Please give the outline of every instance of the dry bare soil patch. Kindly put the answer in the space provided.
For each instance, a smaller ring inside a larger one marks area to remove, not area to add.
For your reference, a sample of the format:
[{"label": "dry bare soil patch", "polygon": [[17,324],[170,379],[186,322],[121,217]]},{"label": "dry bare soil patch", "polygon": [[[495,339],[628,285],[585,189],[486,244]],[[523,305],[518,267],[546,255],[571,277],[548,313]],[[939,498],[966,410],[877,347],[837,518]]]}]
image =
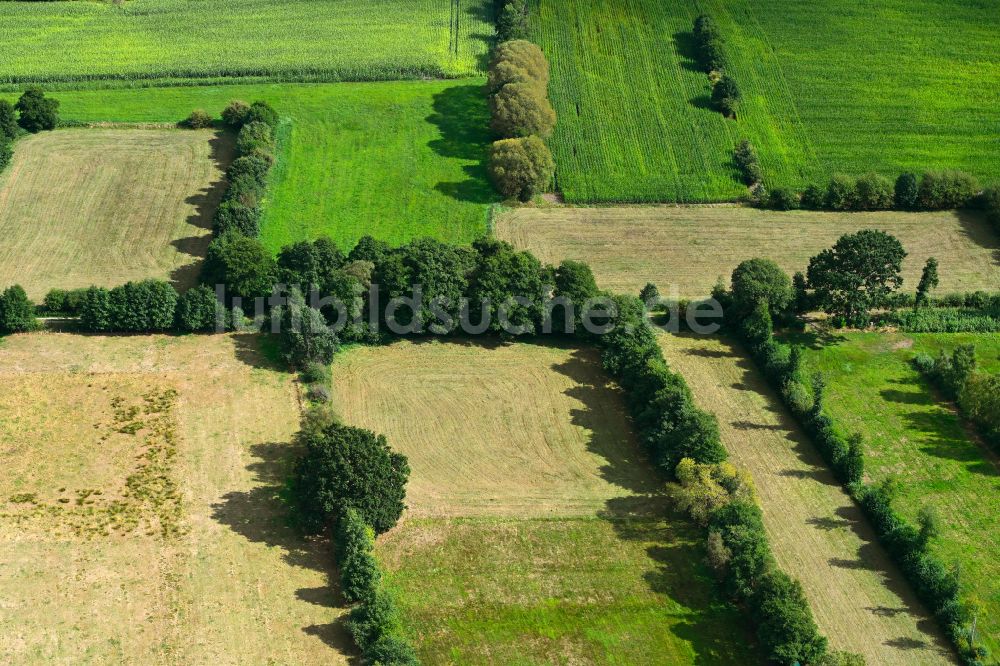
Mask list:
[{"label": "dry bare soil patch", "polygon": [[767,532],[780,567],[802,583],[819,627],[835,648],[864,654],[870,664],[935,664],[951,662],[951,652],[937,627],[876,541],[875,536],[859,509],[837,483],[815,449],[756,372],[739,346],[715,337],[663,335],[660,342],[668,363],[686,377],[700,406],[718,415],[723,442],[734,462],[752,472],[760,495]]},{"label": "dry bare soil patch", "polygon": [[211,238],[211,217],[224,189],[224,170],[232,156],[231,138],[208,131],[138,129],[73,129],[37,134],[16,143],[13,162],[0,177],[0,286],[19,282],[33,298],[42,298],[48,289],[115,285],[130,280],[153,277],[171,280],[184,287],[194,282],[198,262]]},{"label": "dry bare soil patch", "polygon": [[389,584],[397,591],[409,631],[425,663],[572,664],[640,663],[705,664],[759,663],[739,613],[714,597],[698,532],[667,511],[659,482],[641,457],[618,396],[603,374],[596,351],[540,344],[485,345],[456,342],[400,342],[387,347],[351,349],[333,363],[333,403],[344,421],[384,433],[393,447],[409,456],[412,470],[407,499],[410,509],[399,526],[380,539],[377,550],[390,569]]},{"label": "dry bare soil patch", "polygon": [[695,298],[707,296],[719,276],[727,278],[741,261],[755,257],[770,257],[789,273],[806,270],[809,258],[835,242],[841,235],[867,228],[882,229],[898,237],[910,255],[904,263],[904,289],[915,289],[925,259],[933,255],[940,261],[941,293],[995,288],[1000,282],[1000,240],[979,215],[965,212],[911,213],[887,212],[859,213],[832,213],[805,211],[779,212],[725,205],[714,206],[517,209],[497,219],[495,235],[535,254],[544,262],[557,263],[564,258],[589,262],[601,287],[615,292],[637,292],[648,282],[656,283],[665,297],[674,284],[680,297]]},{"label": "dry bare soil patch", "polygon": [[351,643],[337,621],[341,612],[330,586],[329,548],[304,542],[287,528],[277,495],[293,452],[289,440],[299,425],[299,404],[290,376],[267,366],[254,338],[223,336],[165,337],[108,337],[39,333],[0,339],[0,380],[8,389],[0,393],[0,453],[6,470],[0,483],[0,649],[4,663],[303,663],[347,663],[340,649]]}]

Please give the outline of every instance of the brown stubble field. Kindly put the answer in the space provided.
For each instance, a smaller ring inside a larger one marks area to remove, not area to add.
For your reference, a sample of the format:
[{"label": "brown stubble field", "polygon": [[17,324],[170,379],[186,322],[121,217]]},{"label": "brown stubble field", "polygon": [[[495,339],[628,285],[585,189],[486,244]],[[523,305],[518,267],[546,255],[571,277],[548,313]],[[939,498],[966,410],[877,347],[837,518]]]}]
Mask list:
[{"label": "brown stubble field", "polygon": [[232,136],[207,130],[90,128],[61,130],[31,136],[16,143],[14,159],[0,178],[0,285],[21,284],[31,298],[41,299],[49,289],[115,285],[150,277],[172,280],[180,289],[194,284],[200,262],[211,239],[211,217],[225,187],[224,170],[233,156]]},{"label": "brown stubble field", "polygon": [[272,368],[259,352],[257,338],[239,336],[109,337],[39,333],[9,337],[0,342],[0,378],[9,389],[0,398],[0,450],[12,471],[0,484],[0,652],[7,663],[346,663],[350,641],[341,625],[342,605],[331,588],[332,561],[326,544],[305,542],[287,527],[278,495],[293,450],[290,440],[299,425],[299,402],[292,376]]},{"label": "brown stubble field", "polygon": [[861,511],[837,483],[819,455],[738,345],[722,338],[685,335],[661,335],[661,345],[667,362],[685,377],[692,389],[697,405],[718,415],[723,442],[733,463],[752,472],[759,493],[767,532],[779,566],[802,583],[820,629],[829,639],[832,647],[862,653],[870,664],[937,664],[953,662],[952,653],[934,622],[876,540]]},{"label": "brown stubble field", "polygon": [[669,287],[676,284],[679,298],[699,298],[707,296],[720,276],[727,282],[732,271],[741,261],[756,257],[772,258],[787,272],[805,271],[810,257],[834,243],[841,235],[867,228],[883,229],[899,238],[909,255],[904,264],[904,290],[915,289],[924,262],[932,255],[939,259],[940,293],[994,289],[1000,282],[1000,240],[980,215],[970,212],[903,213],[899,212],[841,213],[803,211],[779,212],[730,205],[664,206],[595,208],[569,207],[524,208],[506,212],[495,219],[496,236],[535,253],[543,262],[556,263],[565,258],[589,262],[601,288],[623,293],[637,293],[648,281],[658,285],[662,296],[670,297]]}]

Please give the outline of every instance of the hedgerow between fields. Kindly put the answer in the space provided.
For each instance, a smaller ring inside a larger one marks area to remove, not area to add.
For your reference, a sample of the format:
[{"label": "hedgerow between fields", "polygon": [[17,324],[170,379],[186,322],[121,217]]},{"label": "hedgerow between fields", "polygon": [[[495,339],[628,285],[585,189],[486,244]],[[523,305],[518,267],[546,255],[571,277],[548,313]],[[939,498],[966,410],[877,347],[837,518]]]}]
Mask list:
[{"label": "hedgerow between fields", "polygon": [[[868,310],[883,303],[897,283],[903,251],[897,240],[881,232],[863,232],[842,238],[832,251],[823,252],[811,261],[808,282],[799,273],[794,282],[771,261],[757,259],[744,262],[733,272],[731,289],[717,288],[713,296],[725,305],[726,325],[744,339],[765,376],[779,392],[792,414],[800,421],[835,474],[866,513],[887,550],[900,567],[923,602],[931,609],[965,663],[981,665],[988,654],[975,635],[976,618],[974,609],[961,599],[958,575],[927,549],[938,530],[933,513],[922,512],[916,528],[892,507],[899,490],[890,478],[875,486],[864,484],[865,459],[861,434],[842,437],[824,407],[825,382],[821,374],[813,375],[809,389],[802,368],[802,349],[775,341],[772,320],[789,321],[789,313],[803,312],[817,304],[855,319],[867,317]],[[942,359],[942,375],[951,375],[952,360]],[[808,285],[815,293],[805,292]]]}]

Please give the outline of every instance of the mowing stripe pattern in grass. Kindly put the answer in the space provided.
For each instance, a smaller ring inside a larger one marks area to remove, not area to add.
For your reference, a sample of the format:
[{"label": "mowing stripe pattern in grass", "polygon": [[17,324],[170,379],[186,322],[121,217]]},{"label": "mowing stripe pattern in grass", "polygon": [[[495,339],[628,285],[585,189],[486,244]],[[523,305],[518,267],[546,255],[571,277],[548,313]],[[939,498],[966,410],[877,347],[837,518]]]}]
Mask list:
[{"label": "mowing stripe pattern in grass", "polygon": [[211,218],[225,184],[223,173],[233,154],[232,137],[207,131],[123,129],[71,129],[33,135],[16,143],[13,163],[0,176],[0,286],[19,282],[32,298],[41,299],[49,289],[117,285],[126,281],[153,277],[170,280],[182,289],[195,283],[202,257],[211,239]]},{"label": "mowing stripe pattern in grass", "polygon": [[898,237],[910,254],[904,263],[904,290],[915,291],[925,259],[933,255],[939,260],[941,283],[936,294],[996,289],[1000,282],[1000,239],[980,215],[970,212],[908,213],[889,212],[865,213],[776,212],[736,206],[698,206],[690,207],[646,207],[517,209],[496,217],[495,235],[535,254],[543,261],[556,264],[564,258],[589,262],[602,289],[636,294],[648,282],[654,282],[666,298],[673,284],[682,298],[705,298],[720,276],[727,282],[734,268],[743,260],[758,257],[774,259],[786,272],[805,271],[810,257],[833,244],[839,236],[866,228],[882,229]]},{"label": "mowing stripe pattern in grass", "polygon": [[466,76],[480,73],[494,32],[490,0],[339,0],[335,1],[289,0],[279,3],[268,0],[204,0],[194,3],[184,0],[133,0],[126,3],[96,2],[1,2],[0,11],[6,54],[0,69],[0,85],[33,82],[91,81],[114,79],[127,81],[243,77],[292,80],[357,81]]},{"label": "mowing stripe pattern in grass", "polygon": [[767,387],[737,345],[718,338],[664,335],[661,342],[667,362],[689,381],[698,405],[717,413],[723,441],[734,463],[749,470],[755,479],[772,548],[781,568],[802,583],[819,626],[835,649],[845,649],[865,655],[869,663],[906,665],[951,663],[952,652],[932,621],[875,539],[860,510],[836,482],[819,455]]}]

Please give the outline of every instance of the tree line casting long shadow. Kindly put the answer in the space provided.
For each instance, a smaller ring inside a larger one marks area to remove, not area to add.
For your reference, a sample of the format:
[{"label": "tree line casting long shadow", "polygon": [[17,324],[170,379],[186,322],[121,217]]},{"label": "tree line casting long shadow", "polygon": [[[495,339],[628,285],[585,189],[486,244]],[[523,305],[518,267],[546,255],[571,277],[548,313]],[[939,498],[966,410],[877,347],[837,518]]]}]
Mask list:
[{"label": "tree line casting long shadow", "polygon": [[[222,175],[195,194],[185,199],[185,203],[194,206],[195,210],[186,220],[187,224],[201,230],[211,230],[213,217],[229,184],[224,174],[235,157],[235,137],[230,131],[219,131],[209,140],[210,150],[210,158]],[[169,280],[176,289],[183,290],[197,284],[204,258],[212,238],[211,234],[201,233],[171,241],[171,245],[179,252],[197,258],[193,262],[177,268],[171,272]]]},{"label": "tree line casting long shadow", "polygon": [[695,664],[708,665],[764,663],[756,651],[754,639],[740,614],[722,600],[704,563],[706,555],[699,532],[671,507],[663,482],[631,433],[624,433],[612,426],[618,419],[608,419],[604,412],[610,406],[626,414],[619,390],[609,380],[602,367],[597,350],[575,346],[569,360],[551,367],[574,381],[574,386],[564,392],[584,405],[571,412],[572,423],[592,433],[587,449],[607,461],[600,470],[603,479],[633,494],[608,500],[598,516],[611,524],[619,539],[653,544],[646,551],[655,568],[646,574],[645,579],[651,591],[666,596],[690,610],[683,620],[671,626],[669,632],[690,644],[695,654]]}]

